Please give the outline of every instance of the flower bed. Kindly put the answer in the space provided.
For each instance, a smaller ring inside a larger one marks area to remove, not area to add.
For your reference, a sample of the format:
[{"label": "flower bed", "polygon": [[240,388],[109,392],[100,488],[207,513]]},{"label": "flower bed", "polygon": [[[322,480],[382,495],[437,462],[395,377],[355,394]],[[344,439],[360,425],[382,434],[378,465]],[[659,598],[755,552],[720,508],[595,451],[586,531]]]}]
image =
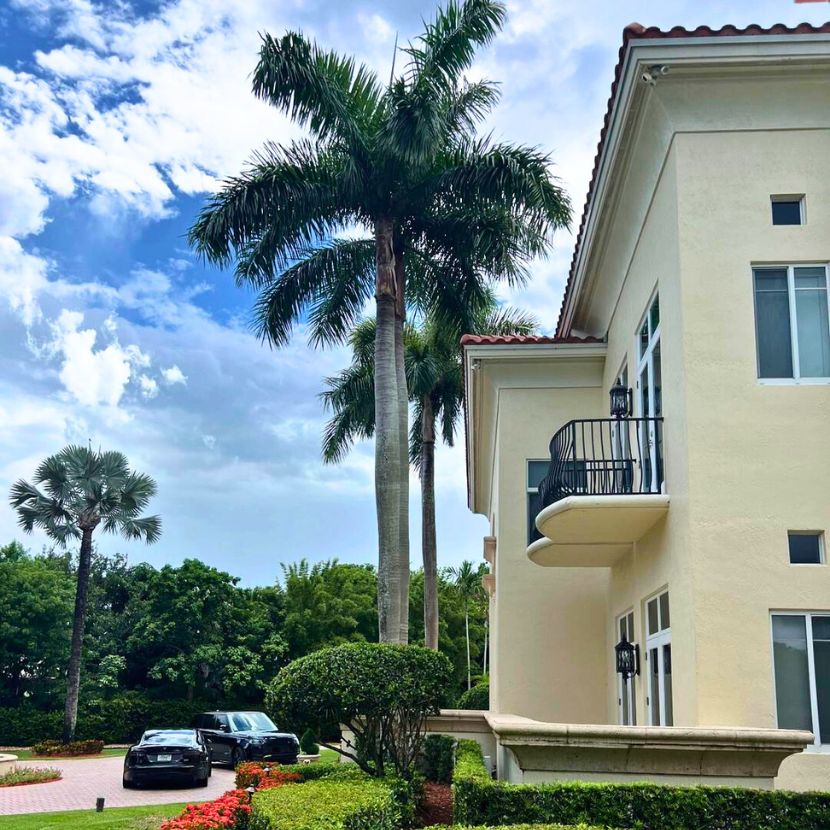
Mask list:
[{"label": "flower bed", "polygon": [[62,775],[60,771],[56,769],[46,768],[39,768],[19,767],[0,776],[0,787],[10,787],[49,782],[61,779]]},{"label": "flower bed", "polygon": [[68,743],[51,740],[34,743],[31,748],[32,754],[36,756],[57,757],[69,757],[101,754],[104,748],[104,741],[98,740],[75,741]]},{"label": "flower bed", "polygon": [[296,772],[286,771],[277,766],[272,767],[261,763],[253,762],[248,762],[238,765],[236,772],[236,786],[244,790],[251,786],[258,790],[263,789],[269,789],[289,783],[298,783],[304,780],[302,775]]},{"label": "flower bed", "polygon": [[159,830],[236,830],[245,826],[248,815],[251,810],[249,794],[243,789],[236,789],[227,792],[219,798],[202,804],[189,804],[179,816],[164,821]]}]

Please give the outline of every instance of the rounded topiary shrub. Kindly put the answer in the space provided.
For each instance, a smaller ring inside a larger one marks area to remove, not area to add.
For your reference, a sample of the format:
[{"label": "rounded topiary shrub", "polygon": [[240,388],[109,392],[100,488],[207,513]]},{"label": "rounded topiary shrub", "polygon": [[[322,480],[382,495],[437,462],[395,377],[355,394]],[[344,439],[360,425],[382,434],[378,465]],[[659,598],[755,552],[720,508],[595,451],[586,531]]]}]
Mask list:
[{"label": "rounded topiary shrub", "polygon": [[300,739],[300,747],[303,753],[307,755],[315,755],[319,753],[319,746],[316,741],[316,736],[313,730],[309,728],[305,730]]},{"label": "rounded topiary shrub", "polygon": [[485,680],[477,684],[465,692],[459,697],[456,708],[468,710],[489,710],[489,682]]},{"label": "rounded topiary shrub", "polygon": [[383,644],[349,644],[320,650],[294,661],[282,669],[269,687],[266,696],[266,706],[279,723],[306,724],[313,729],[334,722],[346,725],[355,738],[347,746],[331,745],[333,749],[350,758],[372,775],[384,775],[390,765],[398,776],[410,779],[420,754],[426,717],[437,713],[452,677],[452,665],[445,655],[423,647]]}]

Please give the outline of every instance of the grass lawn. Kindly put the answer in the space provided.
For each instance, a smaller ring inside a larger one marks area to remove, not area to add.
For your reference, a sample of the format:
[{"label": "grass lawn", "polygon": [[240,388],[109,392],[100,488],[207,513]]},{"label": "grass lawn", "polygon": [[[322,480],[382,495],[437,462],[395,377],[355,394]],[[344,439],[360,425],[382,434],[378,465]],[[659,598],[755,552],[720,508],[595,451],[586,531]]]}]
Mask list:
[{"label": "grass lawn", "polygon": [[102,813],[97,813],[93,810],[87,810],[5,816],[0,820],[3,830],[76,830],[85,830],[89,828],[96,830],[155,830],[165,818],[174,816],[184,809],[185,803],[119,808],[106,808]]},{"label": "grass lawn", "polygon": [[20,761],[38,760],[39,761],[83,759],[116,756],[122,756],[126,754],[126,748],[105,748],[99,755],[77,756],[42,756],[34,755],[30,749],[18,750],[9,750],[8,752],[17,756]]},{"label": "grass lawn", "polygon": [[320,763],[335,763],[339,762],[340,756],[338,753],[333,750],[322,747],[320,749]]}]

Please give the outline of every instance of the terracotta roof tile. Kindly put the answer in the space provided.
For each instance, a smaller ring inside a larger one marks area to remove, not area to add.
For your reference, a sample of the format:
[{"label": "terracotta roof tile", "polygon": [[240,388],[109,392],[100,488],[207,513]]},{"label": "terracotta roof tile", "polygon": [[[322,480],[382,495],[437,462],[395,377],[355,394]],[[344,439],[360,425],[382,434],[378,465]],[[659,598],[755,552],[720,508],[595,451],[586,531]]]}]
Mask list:
[{"label": "terracotta roof tile", "polygon": [[775,35],[830,34],[830,22],[817,26],[807,23],[802,23],[792,27],[781,24],[765,27],[754,24],[741,28],[729,24],[716,29],[706,26],[699,26],[693,29],[676,26],[664,31],[656,27],[646,27],[634,21],[623,29],[623,41],[621,45],[599,141],[588,192],[579,227],[573,256],[557,323],[556,334],[561,335],[563,310],[572,288],[576,265],[590,206],[593,199],[599,165],[618,89],[624,59],[630,40],[665,39]]},{"label": "terracotta roof tile", "polygon": [[600,338],[592,337],[578,337],[574,336],[564,337],[556,337],[537,335],[484,335],[464,334],[460,341],[462,346],[479,345],[531,345],[564,344],[593,344],[605,342]]}]

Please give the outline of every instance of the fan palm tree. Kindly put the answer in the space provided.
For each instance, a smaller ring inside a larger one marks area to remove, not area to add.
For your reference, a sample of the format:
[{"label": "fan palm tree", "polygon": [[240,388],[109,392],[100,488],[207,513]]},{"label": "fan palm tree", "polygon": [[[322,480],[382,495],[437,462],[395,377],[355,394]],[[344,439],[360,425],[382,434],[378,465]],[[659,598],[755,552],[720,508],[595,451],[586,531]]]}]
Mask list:
[{"label": "fan palm tree", "polygon": [[125,456],[119,452],[104,452],[71,445],[44,460],[35,471],[34,485],[20,479],[11,488],[10,501],[18,516],[18,524],[28,533],[37,527],[62,547],[70,540],[80,539],[80,548],[63,729],[63,742],[70,742],[74,735],[77,717],[81,662],[90,571],[93,533],[100,527],[105,532],[121,535],[129,539],[142,539],[150,545],[160,537],[161,525],[159,517],[140,515],[156,492],[156,484],[149,476],[131,471]]},{"label": "fan palm tree", "polygon": [[[361,316],[366,301],[375,298],[377,334],[374,340],[375,484],[378,525],[378,615],[381,641],[406,642],[408,635],[408,412],[402,331],[408,304],[428,308],[439,302],[461,309],[476,299],[486,278],[521,280],[527,259],[547,252],[551,230],[569,224],[569,201],[550,174],[549,156],[536,150],[477,137],[474,129],[498,99],[495,85],[487,81],[468,82],[464,76],[480,47],[489,43],[504,24],[505,8],[498,0],[450,0],[415,42],[404,48],[407,65],[384,86],[370,69],[291,32],[278,39],[264,34],[252,91],[308,129],[310,138],[283,145],[268,144],[254,156],[249,170],[227,181],[201,212],[189,233],[190,242],[207,260],[222,266],[235,265],[237,281],[259,291],[254,311],[255,331],[272,346],[285,345],[296,322],[307,321],[312,344],[344,340]],[[367,231],[363,238],[343,238],[356,227]]]},{"label": "fan palm tree", "polygon": [[467,686],[468,690],[472,687],[471,674],[470,636],[469,631],[469,606],[471,601],[481,598],[483,594],[482,577],[486,571],[486,565],[483,564],[476,568],[472,562],[465,560],[459,567],[449,569],[454,585],[462,600],[464,606],[467,665]]},{"label": "fan palm tree", "polygon": [[[437,424],[446,445],[452,446],[463,403],[462,357],[459,341],[461,332],[444,316],[432,315],[419,329],[408,325],[404,333],[405,363],[409,396],[414,403],[415,415],[409,441],[411,462],[419,471],[421,481],[422,553],[424,576],[424,618],[425,646],[438,649],[438,586],[434,478],[434,449]],[[324,432],[323,457],[328,463],[340,461],[356,439],[372,437],[375,429],[374,386],[374,340],[377,328],[374,320],[366,320],[357,326],[350,337],[353,356],[351,365],[335,376],[326,379],[327,389],[322,395],[326,407],[334,413]],[[472,310],[464,326],[470,334],[530,334],[537,329],[536,321],[530,316],[514,309],[499,307],[492,292],[485,292],[483,303]]]}]

